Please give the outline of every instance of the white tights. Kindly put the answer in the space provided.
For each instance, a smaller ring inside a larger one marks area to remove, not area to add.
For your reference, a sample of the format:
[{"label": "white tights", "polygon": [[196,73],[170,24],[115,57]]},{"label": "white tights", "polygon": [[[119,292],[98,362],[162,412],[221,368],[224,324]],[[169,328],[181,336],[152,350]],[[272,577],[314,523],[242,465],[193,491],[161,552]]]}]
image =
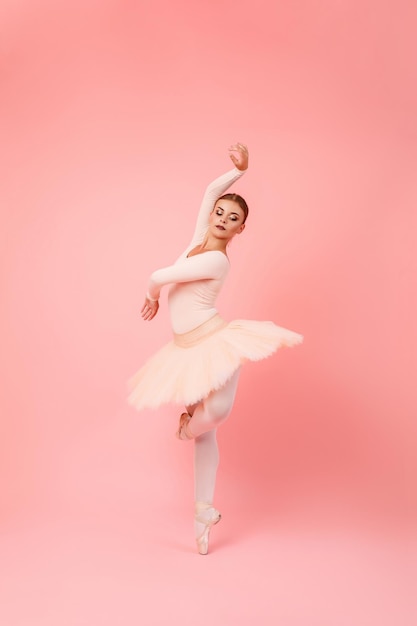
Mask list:
[{"label": "white tights", "polygon": [[194,444],[195,502],[213,503],[216,475],[219,462],[219,454],[216,436],[217,427],[226,420],[231,411],[236,393],[240,370],[238,369],[224,387],[211,393],[207,398],[197,405],[192,407],[186,407],[192,417],[189,423],[189,429],[195,438]]}]

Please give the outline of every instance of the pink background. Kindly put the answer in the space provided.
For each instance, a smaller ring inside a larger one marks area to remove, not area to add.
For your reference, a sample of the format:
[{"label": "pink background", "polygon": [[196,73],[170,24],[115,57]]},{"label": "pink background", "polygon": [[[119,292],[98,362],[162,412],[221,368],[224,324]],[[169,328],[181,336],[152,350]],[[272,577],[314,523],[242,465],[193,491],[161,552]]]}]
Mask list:
[{"label": "pink background", "polygon": [[[211,624],[335,625],[414,624],[411,601],[416,540],[416,308],[417,157],[415,9],[410,1],[343,0],[207,2],[2,0],[0,11],[1,93],[1,368],[1,520],[0,621],[3,626]],[[247,198],[251,212],[245,232],[231,244],[232,271],[218,305],[223,316],[267,319],[305,334],[305,345],[244,369],[233,415],[220,431],[221,462],[216,500],[225,520],[213,532],[211,555],[203,559],[195,554],[192,532],[192,446],[173,439],[179,412],[173,407],[137,414],[125,404],[125,381],[170,335],[165,293],[157,319],[147,325],[139,316],[149,273],[173,261],[188,241],[205,184],[230,167],[226,147],[237,140],[249,144],[251,170],[234,188]]]}]

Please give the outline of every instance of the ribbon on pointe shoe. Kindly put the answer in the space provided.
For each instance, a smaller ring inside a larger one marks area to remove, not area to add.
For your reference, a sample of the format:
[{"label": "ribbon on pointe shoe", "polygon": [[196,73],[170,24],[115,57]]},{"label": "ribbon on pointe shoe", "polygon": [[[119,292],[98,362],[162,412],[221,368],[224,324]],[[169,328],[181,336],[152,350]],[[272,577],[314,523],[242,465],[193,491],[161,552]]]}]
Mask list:
[{"label": "ribbon on pointe shoe", "polygon": [[194,435],[191,432],[188,425],[191,417],[187,412],[181,414],[179,422],[179,426],[176,433],[176,437],[181,440],[187,440],[194,439]]},{"label": "ribbon on pointe shoe", "polygon": [[195,521],[204,525],[204,529],[200,536],[196,540],[197,546],[199,554],[206,555],[208,552],[209,536],[211,528],[221,520],[221,513],[209,503],[199,502],[195,502]]}]

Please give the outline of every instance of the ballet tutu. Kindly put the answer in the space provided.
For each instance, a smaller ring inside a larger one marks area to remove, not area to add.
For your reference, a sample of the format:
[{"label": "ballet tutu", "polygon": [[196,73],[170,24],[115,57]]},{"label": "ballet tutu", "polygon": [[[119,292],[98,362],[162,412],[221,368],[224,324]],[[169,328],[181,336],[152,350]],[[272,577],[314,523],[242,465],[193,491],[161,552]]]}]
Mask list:
[{"label": "ballet tutu", "polygon": [[279,347],[290,347],[301,343],[303,339],[302,335],[278,326],[268,321],[236,320],[228,322],[216,315],[191,331],[183,334],[175,334],[173,339],[150,358],[128,383],[129,391],[128,402],[137,409],[156,408],[165,403],[174,403],[190,406],[207,397],[211,391],[221,388],[245,360],[257,361],[272,355]]}]

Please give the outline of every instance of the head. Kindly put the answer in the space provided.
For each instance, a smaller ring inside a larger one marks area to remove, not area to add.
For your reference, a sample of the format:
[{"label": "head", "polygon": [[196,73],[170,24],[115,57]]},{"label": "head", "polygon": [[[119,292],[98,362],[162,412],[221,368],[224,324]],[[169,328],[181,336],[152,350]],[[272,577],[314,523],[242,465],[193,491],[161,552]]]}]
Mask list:
[{"label": "head", "polygon": [[246,220],[249,212],[249,209],[247,204],[243,197],[237,194],[233,193],[228,193],[223,195],[216,201],[216,205],[219,201],[224,200],[229,200],[234,202],[239,205],[239,206],[243,212],[244,218],[242,223],[245,223]]},{"label": "head", "polygon": [[242,197],[237,194],[228,193],[218,198],[210,216],[210,224],[216,236],[228,242],[237,234],[239,234],[245,229],[245,223],[248,213],[248,207],[246,202]]}]

